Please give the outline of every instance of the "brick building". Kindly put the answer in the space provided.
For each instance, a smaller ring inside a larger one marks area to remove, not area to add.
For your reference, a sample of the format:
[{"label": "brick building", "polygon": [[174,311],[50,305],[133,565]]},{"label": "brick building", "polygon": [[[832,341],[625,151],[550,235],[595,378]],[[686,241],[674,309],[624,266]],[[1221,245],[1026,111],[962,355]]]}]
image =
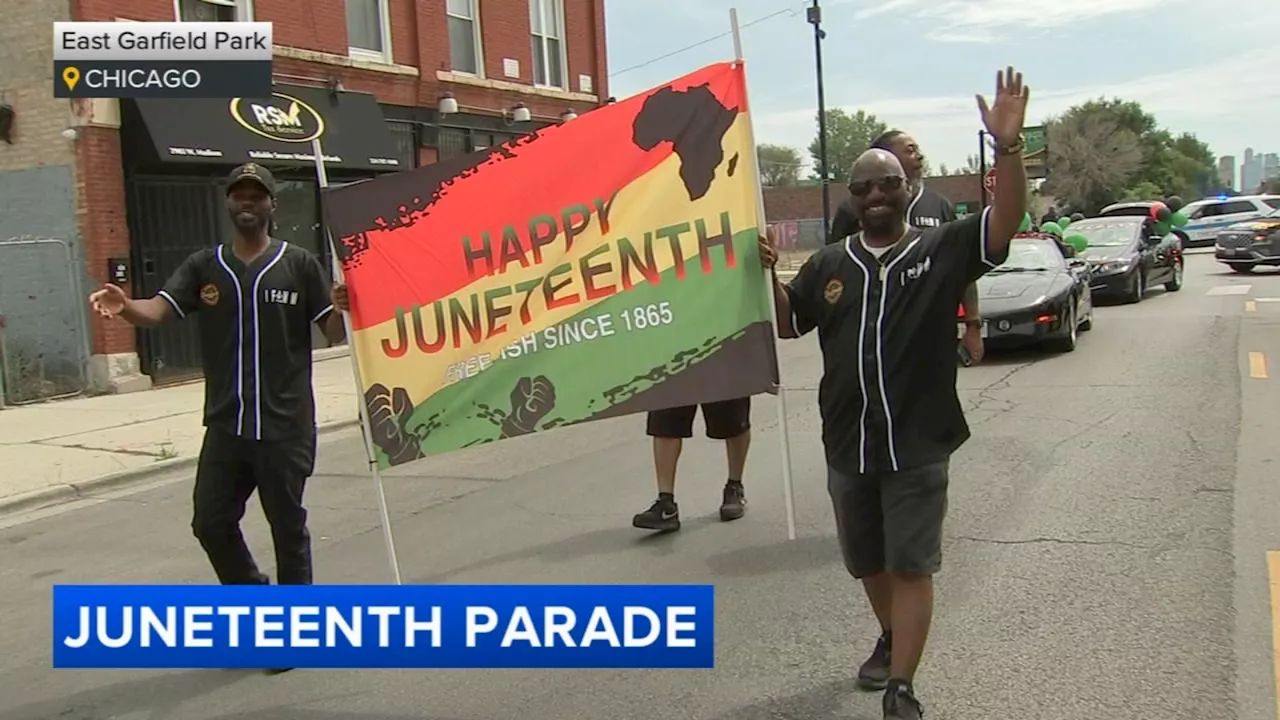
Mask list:
[{"label": "brick building", "polygon": [[[822,219],[822,194],[820,185],[795,187],[768,187],[764,189],[766,215],[769,222]],[[981,177],[975,174],[928,177],[924,181],[927,186],[950,200],[960,213],[974,212],[981,204]],[[849,198],[849,193],[845,185],[833,184],[830,190],[830,203],[832,215],[838,205]]]},{"label": "brick building", "polygon": [[[281,184],[275,236],[316,250],[329,264],[318,213],[319,195],[308,144],[285,140],[256,122],[247,104],[301,110],[301,130],[320,133],[331,183],[349,182],[481,149],[598,107],[608,101],[603,0],[72,0],[68,3],[17,3],[0,29],[0,105],[9,104],[14,118],[9,144],[0,140],[0,241],[21,236],[59,237],[71,245],[83,270],[82,292],[117,276],[134,296],[150,296],[187,253],[223,240],[231,228],[222,204],[222,182],[230,168],[253,157],[274,170]],[[52,98],[51,23],[63,21],[257,21],[273,23],[275,97],[266,99],[229,101],[66,101]],[[194,322],[141,332],[88,315],[82,295],[78,300],[88,385],[97,390],[122,392],[200,375]],[[5,256],[0,252],[0,304],[4,298]],[[11,328],[23,318],[8,317]]]}]

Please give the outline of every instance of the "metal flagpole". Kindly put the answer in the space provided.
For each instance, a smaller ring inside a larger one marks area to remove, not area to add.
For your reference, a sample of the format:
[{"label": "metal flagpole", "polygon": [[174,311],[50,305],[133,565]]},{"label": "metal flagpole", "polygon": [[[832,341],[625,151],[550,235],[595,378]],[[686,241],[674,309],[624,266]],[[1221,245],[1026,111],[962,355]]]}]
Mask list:
[{"label": "metal flagpole", "polygon": [[[778,368],[779,377],[778,392],[778,422],[782,463],[782,470],[788,533],[789,540],[796,540],[795,504],[791,470],[791,457],[785,397],[785,388],[782,382],[780,357],[777,352],[777,306],[774,291],[774,272],[766,273],[766,291],[772,313],[770,325],[775,329],[775,362]],[[765,212],[763,192],[760,182],[752,116],[749,110],[747,130],[749,143],[752,149],[749,160],[751,173],[756,185],[756,200],[758,217],[761,223],[765,224]],[[730,19],[736,60],[740,64],[744,63],[741,34],[736,8],[730,8]]]},{"label": "metal flagpole", "polygon": [[[370,470],[375,483],[378,498],[381,521],[386,549],[396,585],[403,585],[392,529],[388,506],[383,483],[372,442],[371,426],[366,405],[362,397],[358,404],[364,442]],[[342,315],[349,348],[348,352],[357,389],[362,385],[358,359],[355,352],[351,320],[349,313],[344,311]],[[323,158],[321,142],[318,138],[312,140],[312,145],[318,182],[322,190],[328,187],[327,174]],[[335,282],[341,282],[343,277],[342,269],[327,224],[322,216],[322,224],[331,255],[333,275]]]}]

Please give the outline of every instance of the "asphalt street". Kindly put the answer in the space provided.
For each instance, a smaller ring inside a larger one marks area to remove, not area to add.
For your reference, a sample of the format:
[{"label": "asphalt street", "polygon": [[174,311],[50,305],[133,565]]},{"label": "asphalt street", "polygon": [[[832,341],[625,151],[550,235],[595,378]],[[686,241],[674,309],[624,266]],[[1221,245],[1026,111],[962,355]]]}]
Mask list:
[{"label": "asphalt street", "polygon": [[[714,583],[717,588],[718,662],[712,671],[297,671],[277,676],[228,671],[92,672],[51,670],[50,592],[55,583],[206,583],[213,578],[189,529],[190,478],[172,477],[146,487],[0,520],[0,718],[7,720],[603,720],[879,720],[879,695],[857,693],[851,677],[873,642],[875,623],[858,586],[843,572],[826,493],[815,400],[820,364],[815,340],[787,342],[783,357],[800,538],[786,540],[776,401],[766,396],[755,402],[755,439],[746,480],[751,505],[746,519],[725,525],[715,517],[725,473],[721,446],[701,438],[686,446],[678,492],[686,528],[672,536],[650,536],[629,526],[654,495],[650,451],[639,416],[591,424],[422,461],[385,477],[405,583]],[[1276,719],[1267,551],[1280,548],[1276,390],[1265,361],[1280,354],[1280,273],[1234,276],[1202,254],[1188,259],[1185,288],[1176,294],[1155,288],[1141,304],[1101,307],[1076,352],[999,354],[959,375],[974,437],[953,460],[950,514],[933,637],[917,685],[930,720]],[[347,432],[325,442],[309,495],[320,583],[390,582],[373,490],[358,436]],[[268,534],[255,503],[245,524],[260,558],[269,566]]]}]

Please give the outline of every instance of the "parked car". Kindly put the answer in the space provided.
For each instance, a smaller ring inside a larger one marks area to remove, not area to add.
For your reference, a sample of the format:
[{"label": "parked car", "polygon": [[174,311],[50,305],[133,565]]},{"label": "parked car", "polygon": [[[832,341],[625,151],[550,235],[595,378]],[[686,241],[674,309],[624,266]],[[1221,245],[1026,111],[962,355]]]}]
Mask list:
[{"label": "parked car", "polygon": [[984,335],[991,346],[1041,344],[1067,352],[1075,350],[1079,332],[1091,330],[1093,320],[1093,306],[1088,263],[1081,258],[1067,258],[1060,243],[1050,236],[1039,234],[1018,235],[1011,242],[1008,259],[978,280]]},{"label": "parked car", "polygon": [[1258,219],[1269,215],[1280,207],[1280,195],[1252,195],[1200,200],[1188,205],[1184,210],[1189,222],[1180,229],[1187,235],[1186,247],[1214,246],[1219,235],[1233,225]]},{"label": "parked car", "polygon": [[[1105,207],[1096,217],[1150,217],[1151,208],[1155,205],[1156,201],[1132,202],[1118,203]],[[1170,234],[1175,237],[1182,247],[1190,247],[1190,237],[1184,228],[1173,228]],[[1198,203],[1193,203],[1182,208],[1183,212],[1189,212],[1188,208]]]},{"label": "parked car", "polygon": [[1180,239],[1173,234],[1162,237],[1155,234],[1155,223],[1148,217],[1118,215],[1086,219],[1071,224],[1067,233],[1081,235],[1088,241],[1088,248],[1082,256],[1091,266],[1091,288],[1095,297],[1120,297],[1131,303],[1140,302],[1152,285],[1163,284],[1170,293],[1180,290],[1183,284],[1184,264]]},{"label": "parked car", "polygon": [[1256,219],[1228,226],[1218,235],[1215,245],[1215,258],[1240,274],[1250,272],[1258,265],[1280,266],[1280,208]]}]

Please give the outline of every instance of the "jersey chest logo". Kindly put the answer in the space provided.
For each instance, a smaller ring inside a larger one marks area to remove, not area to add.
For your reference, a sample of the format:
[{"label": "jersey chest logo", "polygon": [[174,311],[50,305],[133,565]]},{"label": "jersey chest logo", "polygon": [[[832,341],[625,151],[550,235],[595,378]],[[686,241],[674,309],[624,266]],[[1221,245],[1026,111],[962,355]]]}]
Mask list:
[{"label": "jersey chest logo", "polygon": [[935,217],[916,217],[913,224],[919,227],[939,227],[943,224],[940,219]]},{"label": "jersey chest logo", "polygon": [[919,279],[929,272],[931,265],[931,257],[926,257],[923,261],[919,261],[914,265],[904,269],[901,273],[900,278],[900,283],[904,286],[910,282]]},{"label": "jersey chest logo", "polygon": [[844,287],[843,283],[837,279],[831,279],[824,288],[823,292],[823,296],[827,303],[834,306],[843,293]]},{"label": "jersey chest logo", "polygon": [[292,306],[297,305],[298,299],[298,293],[295,291],[276,289],[265,289],[263,301],[267,303]]},{"label": "jersey chest logo", "polygon": [[220,293],[216,285],[212,283],[207,283],[200,288],[200,300],[207,306],[216,306],[220,298]]}]

